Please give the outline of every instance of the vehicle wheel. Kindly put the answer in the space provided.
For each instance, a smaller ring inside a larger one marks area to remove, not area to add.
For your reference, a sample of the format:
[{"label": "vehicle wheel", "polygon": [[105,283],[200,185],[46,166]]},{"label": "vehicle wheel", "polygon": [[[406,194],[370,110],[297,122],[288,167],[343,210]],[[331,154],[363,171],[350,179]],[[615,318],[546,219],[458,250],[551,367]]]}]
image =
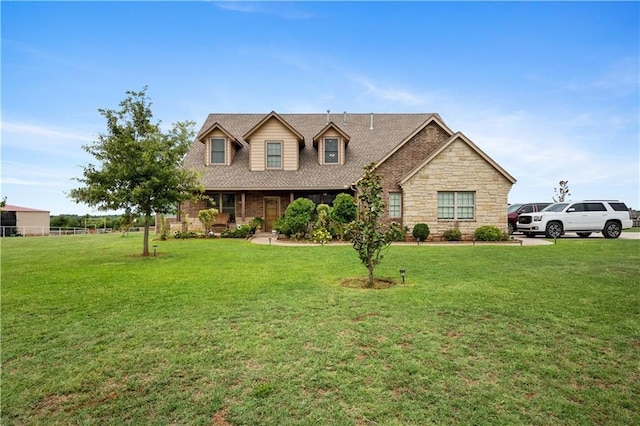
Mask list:
[{"label": "vehicle wheel", "polygon": [[586,238],[590,236],[593,233],[589,232],[577,232],[577,235],[582,238]]},{"label": "vehicle wheel", "polygon": [[605,228],[603,229],[602,233],[605,238],[617,238],[620,236],[621,232],[621,226],[618,222],[612,221],[610,221],[605,224]]},{"label": "vehicle wheel", "polygon": [[529,238],[535,238],[536,234],[529,232],[524,232],[524,235]]},{"label": "vehicle wheel", "polygon": [[563,233],[563,226],[561,222],[554,221],[547,224],[545,234],[547,238],[559,238]]},{"label": "vehicle wheel", "polygon": [[515,231],[515,225],[513,223],[509,222],[508,225],[508,232],[510,235],[514,233]]}]

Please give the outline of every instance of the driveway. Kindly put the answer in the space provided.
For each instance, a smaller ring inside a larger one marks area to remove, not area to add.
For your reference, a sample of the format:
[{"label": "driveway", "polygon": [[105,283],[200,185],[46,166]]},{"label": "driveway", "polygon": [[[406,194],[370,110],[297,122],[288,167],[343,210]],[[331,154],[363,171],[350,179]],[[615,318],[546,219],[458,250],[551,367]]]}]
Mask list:
[{"label": "driveway", "polygon": [[[538,240],[543,241],[546,239],[542,236],[538,236],[534,238],[529,238],[519,233],[511,235],[518,240],[522,240],[524,245],[532,245],[530,244],[525,244],[529,241],[534,241]],[[623,231],[619,238],[619,239],[623,239],[640,240],[640,232],[627,232]],[[563,239],[585,239],[580,237],[576,233],[568,232],[561,237]],[[604,239],[604,236],[600,233],[594,233],[588,238],[592,239],[595,238]]]},{"label": "driveway", "polygon": [[[623,239],[640,240],[640,232],[627,232],[623,231],[619,238],[619,239]],[[580,239],[580,238],[577,234],[569,232],[562,236],[562,238],[571,238]],[[589,238],[597,238],[604,239],[604,236],[600,233],[593,233]]]}]

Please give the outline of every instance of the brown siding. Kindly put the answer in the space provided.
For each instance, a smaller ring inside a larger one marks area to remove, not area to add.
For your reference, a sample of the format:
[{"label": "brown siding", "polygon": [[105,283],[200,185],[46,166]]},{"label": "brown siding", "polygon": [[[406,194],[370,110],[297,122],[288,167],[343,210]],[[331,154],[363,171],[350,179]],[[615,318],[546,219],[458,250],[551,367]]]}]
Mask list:
[{"label": "brown siding", "polygon": [[299,166],[299,148],[297,139],[285,126],[276,119],[272,118],[265,123],[257,130],[252,134],[249,142],[250,148],[250,170],[255,171],[263,171],[266,167],[266,141],[282,141],[282,162],[283,170],[298,170]]}]

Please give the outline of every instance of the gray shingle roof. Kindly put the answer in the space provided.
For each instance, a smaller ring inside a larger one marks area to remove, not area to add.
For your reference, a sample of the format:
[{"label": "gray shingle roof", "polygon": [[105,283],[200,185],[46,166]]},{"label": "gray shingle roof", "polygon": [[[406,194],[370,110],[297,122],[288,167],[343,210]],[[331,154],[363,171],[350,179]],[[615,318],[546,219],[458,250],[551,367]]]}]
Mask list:
[{"label": "gray shingle roof", "polygon": [[227,166],[216,165],[205,166],[205,145],[196,138],[184,161],[185,167],[198,171],[202,174],[202,183],[206,189],[227,190],[269,190],[340,189],[350,187],[362,174],[364,165],[380,160],[403,141],[408,136],[433,116],[440,117],[433,114],[373,114],[373,129],[370,131],[370,114],[348,114],[346,125],[343,121],[343,114],[332,114],[329,119],[350,137],[344,165],[318,165],[318,153],[311,140],[327,125],[327,114],[279,114],[279,116],[304,137],[305,144],[300,153],[300,168],[296,171],[269,170],[265,171],[249,171],[249,145],[242,137],[268,114],[210,114],[202,126],[199,135],[217,122],[243,145],[237,152],[231,165]]}]

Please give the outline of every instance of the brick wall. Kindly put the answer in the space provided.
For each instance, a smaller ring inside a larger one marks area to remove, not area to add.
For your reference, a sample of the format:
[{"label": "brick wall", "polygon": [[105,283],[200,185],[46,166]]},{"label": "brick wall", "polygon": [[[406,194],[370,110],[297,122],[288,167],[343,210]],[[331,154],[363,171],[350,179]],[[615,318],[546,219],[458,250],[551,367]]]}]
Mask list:
[{"label": "brick wall", "polygon": [[[418,166],[427,159],[430,155],[450,138],[449,134],[436,123],[431,123],[417,134],[376,169],[376,173],[382,176],[383,196],[384,206],[388,206],[389,197],[388,196],[389,192],[397,192],[403,190],[398,186],[398,182],[412,170]],[[385,224],[389,224],[394,221],[405,225],[404,210],[402,208],[402,218],[389,218],[388,213],[388,209],[385,208],[385,213],[381,219]]]}]

